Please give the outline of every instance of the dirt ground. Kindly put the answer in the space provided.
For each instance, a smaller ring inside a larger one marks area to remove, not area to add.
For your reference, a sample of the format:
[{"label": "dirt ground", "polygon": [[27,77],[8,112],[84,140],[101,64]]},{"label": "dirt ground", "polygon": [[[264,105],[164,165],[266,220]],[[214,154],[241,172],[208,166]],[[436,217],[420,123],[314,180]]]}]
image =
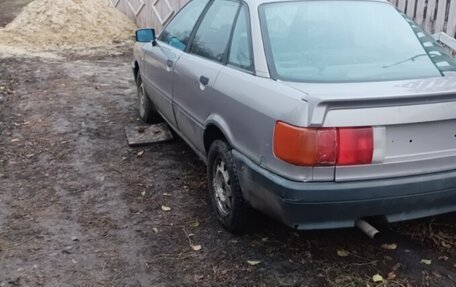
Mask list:
[{"label": "dirt ground", "polygon": [[13,20],[20,12],[22,8],[23,7],[29,3],[33,1],[34,0],[0,0],[0,27],[4,26]]},{"label": "dirt ground", "polygon": [[[134,84],[129,63],[131,59],[129,47],[120,48],[117,56],[82,56],[62,52],[63,59],[28,58],[18,57],[0,58],[0,286],[406,286],[456,286],[456,214],[386,226],[379,240],[371,240],[355,229],[324,231],[296,232],[261,215],[250,235],[234,236],[222,230],[213,217],[208,203],[205,166],[181,140],[135,149],[128,147],[124,131],[125,126],[137,122]],[[375,283],[372,277],[378,273],[385,281]],[[201,245],[201,250],[195,252],[190,245]],[[163,205],[172,208],[166,212],[161,209]],[[0,12],[0,23],[6,17]]]}]

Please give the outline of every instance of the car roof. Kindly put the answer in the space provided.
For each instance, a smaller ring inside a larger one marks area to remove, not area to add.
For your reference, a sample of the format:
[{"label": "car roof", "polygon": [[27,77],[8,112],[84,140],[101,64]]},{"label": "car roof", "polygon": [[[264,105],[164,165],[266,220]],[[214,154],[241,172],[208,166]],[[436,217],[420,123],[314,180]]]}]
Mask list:
[{"label": "car roof", "polygon": [[[265,3],[284,2],[289,2],[300,1],[298,0],[242,0],[251,6],[258,6]],[[348,0],[351,1],[360,1],[367,2],[365,1],[376,2],[384,2],[389,3],[388,0]],[[346,0],[300,0],[303,1],[348,1]]]}]

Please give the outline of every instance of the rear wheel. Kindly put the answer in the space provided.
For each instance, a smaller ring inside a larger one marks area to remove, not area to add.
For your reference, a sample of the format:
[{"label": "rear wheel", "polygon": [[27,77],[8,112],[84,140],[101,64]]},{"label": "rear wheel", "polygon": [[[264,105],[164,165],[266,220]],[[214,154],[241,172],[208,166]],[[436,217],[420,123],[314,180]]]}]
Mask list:
[{"label": "rear wheel", "polygon": [[142,121],[146,123],[158,123],[162,121],[161,117],[160,116],[153,105],[146,92],[144,88],[144,85],[142,79],[140,75],[138,75],[137,82],[137,95],[138,101],[139,115]]},{"label": "rear wheel", "polygon": [[229,145],[225,142],[217,139],[211,146],[208,158],[208,171],[209,189],[212,206],[216,216],[221,225],[230,232],[236,233],[240,233],[245,231],[250,222],[251,216],[251,209],[243,197],[239,182],[237,171],[234,162]]}]

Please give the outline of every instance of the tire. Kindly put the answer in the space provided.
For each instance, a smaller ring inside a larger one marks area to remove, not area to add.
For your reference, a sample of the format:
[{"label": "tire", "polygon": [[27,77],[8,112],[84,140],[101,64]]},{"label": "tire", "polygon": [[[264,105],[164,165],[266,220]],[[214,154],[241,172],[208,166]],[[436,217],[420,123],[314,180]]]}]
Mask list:
[{"label": "tire", "polygon": [[250,224],[252,213],[251,208],[245,200],[240,186],[237,172],[229,145],[225,142],[221,140],[216,140],[210,147],[208,158],[208,178],[209,194],[213,210],[219,223],[227,230],[233,233],[244,233]]},{"label": "tire", "polygon": [[153,123],[158,123],[163,121],[161,117],[156,110],[154,106],[146,92],[144,88],[144,85],[142,80],[141,75],[138,75],[137,82],[137,94],[138,102],[139,116],[144,123],[155,124]]}]

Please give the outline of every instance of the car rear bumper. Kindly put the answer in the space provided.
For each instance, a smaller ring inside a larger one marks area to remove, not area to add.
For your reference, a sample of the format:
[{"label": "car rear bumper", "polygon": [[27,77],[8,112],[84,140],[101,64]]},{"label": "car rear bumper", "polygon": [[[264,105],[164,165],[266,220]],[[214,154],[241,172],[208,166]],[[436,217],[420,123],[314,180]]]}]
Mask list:
[{"label": "car rear bumper", "polygon": [[241,185],[245,198],[251,203],[253,207],[275,218],[296,229],[319,229],[353,227],[357,219],[365,217],[384,216],[388,222],[395,222],[419,218],[456,211],[456,171],[445,172],[416,176],[378,180],[340,183],[334,182],[314,182],[308,183],[291,181],[276,175],[262,168],[238,152],[233,151]]}]

